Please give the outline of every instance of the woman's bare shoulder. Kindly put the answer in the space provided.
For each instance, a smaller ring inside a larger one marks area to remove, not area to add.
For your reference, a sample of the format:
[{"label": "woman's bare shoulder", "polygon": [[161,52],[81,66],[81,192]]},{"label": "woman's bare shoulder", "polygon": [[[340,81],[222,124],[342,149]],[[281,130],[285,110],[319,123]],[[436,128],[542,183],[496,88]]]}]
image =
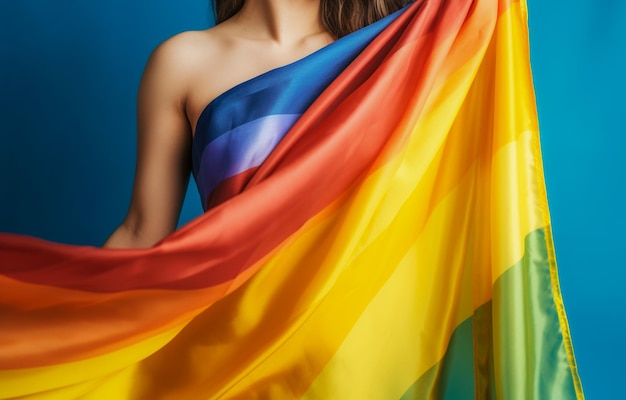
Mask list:
[{"label": "woman's bare shoulder", "polygon": [[178,34],[166,40],[156,47],[151,56],[149,62],[157,62],[167,68],[172,68],[178,70],[182,70],[195,69],[198,64],[219,56],[220,50],[224,48],[226,37],[222,34],[220,29],[212,29],[193,31],[186,31]]},{"label": "woman's bare shoulder", "polygon": [[182,32],[166,40],[156,47],[149,59],[144,72],[143,86],[156,87],[160,88],[160,93],[182,105],[191,121],[196,117],[198,105],[195,103],[200,103],[213,96],[213,92],[217,91],[215,76],[219,76],[222,68],[223,54],[227,51],[229,38],[219,26],[208,30],[190,31]]},{"label": "woman's bare shoulder", "polygon": [[248,72],[241,72],[242,66],[251,63],[241,63],[240,48],[235,29],[226,22],[210,29],[198,31],[186,31],[172,37],[160,44],[155,50],[150,58],[146,71],[155,71],[152,81],[160,85],[168,85],[174,95],[184,107],[190,125],[195,126],[196,122],[205,106],[218,95],[241,81],[247,76]]}]

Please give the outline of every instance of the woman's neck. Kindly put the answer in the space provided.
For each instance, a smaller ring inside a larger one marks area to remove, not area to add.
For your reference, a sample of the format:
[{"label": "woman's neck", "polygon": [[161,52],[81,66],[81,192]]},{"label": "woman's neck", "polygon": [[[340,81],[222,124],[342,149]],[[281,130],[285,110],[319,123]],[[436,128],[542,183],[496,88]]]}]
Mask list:
[{"label": "woman's neck", "polygon": [[282,44],[298,41],[305,37],[326,32],[320,18],[320,0],[246,0],[240,12],[232,18],[236,24],[240,26],[242,35],[259,40],[270,40]]}]

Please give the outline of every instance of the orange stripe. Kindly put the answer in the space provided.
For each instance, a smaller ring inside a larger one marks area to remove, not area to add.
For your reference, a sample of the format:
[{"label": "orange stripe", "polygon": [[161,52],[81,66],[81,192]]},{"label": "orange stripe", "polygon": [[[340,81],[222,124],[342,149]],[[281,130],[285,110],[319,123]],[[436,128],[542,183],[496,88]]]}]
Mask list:
[{"label": "orange stripe", "polygon": [[206,289],[185,292],[158,290],[135,291],[109,294],[83,292],[20,282],[0,276],[0,325],[0,369],[11,369],[26,368],[64,363],[101,355],[139,342],[145,339],[167,331],[186,323],[205,308],[224,296],[230,284],[228,283]]}]

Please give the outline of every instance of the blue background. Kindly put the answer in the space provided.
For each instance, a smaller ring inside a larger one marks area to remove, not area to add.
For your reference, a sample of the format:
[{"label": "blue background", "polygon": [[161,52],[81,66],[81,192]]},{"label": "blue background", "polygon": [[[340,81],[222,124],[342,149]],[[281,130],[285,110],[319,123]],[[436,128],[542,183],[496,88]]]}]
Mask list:
[{"label": "blue background", "polygon": [[[208,0],[110,0],[106,2],[89,2],[78,0],[32,0],[24,1],[0,1],[0,231],[24,233],[66,243],[100,245],[123,218],[129,202],[134,169],[135,145],[135,97],[142,69],[152,49],[164,39],[184,30],[207,28],[211,23]],[[620,250],[626,247],[625,179],[626,165],[626,116],[623,97],[626,91],[626,2],[619,0],[589,1],[577,0],[548,2],[529,0],[532,59],[538,102],[546,176],[563,293],[584,388],[589,399],[626,398],[623,380],[626,330],[626,274]],[[200,213],[198,193],[190,188],[181,219],[182,223]]]}]

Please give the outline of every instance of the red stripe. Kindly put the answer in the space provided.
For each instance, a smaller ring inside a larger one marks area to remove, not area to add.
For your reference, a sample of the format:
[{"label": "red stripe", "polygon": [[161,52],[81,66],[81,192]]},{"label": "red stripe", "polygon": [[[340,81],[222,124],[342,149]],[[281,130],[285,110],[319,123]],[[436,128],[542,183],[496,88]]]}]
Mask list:
[{"label": "red stripe", "polygon": [[259,167],[254,167],[228,178],[218,184],[218,185],[209,195],[206,200],[206,209],[212,209],[231,198],[241,193],[250,181]]}]

